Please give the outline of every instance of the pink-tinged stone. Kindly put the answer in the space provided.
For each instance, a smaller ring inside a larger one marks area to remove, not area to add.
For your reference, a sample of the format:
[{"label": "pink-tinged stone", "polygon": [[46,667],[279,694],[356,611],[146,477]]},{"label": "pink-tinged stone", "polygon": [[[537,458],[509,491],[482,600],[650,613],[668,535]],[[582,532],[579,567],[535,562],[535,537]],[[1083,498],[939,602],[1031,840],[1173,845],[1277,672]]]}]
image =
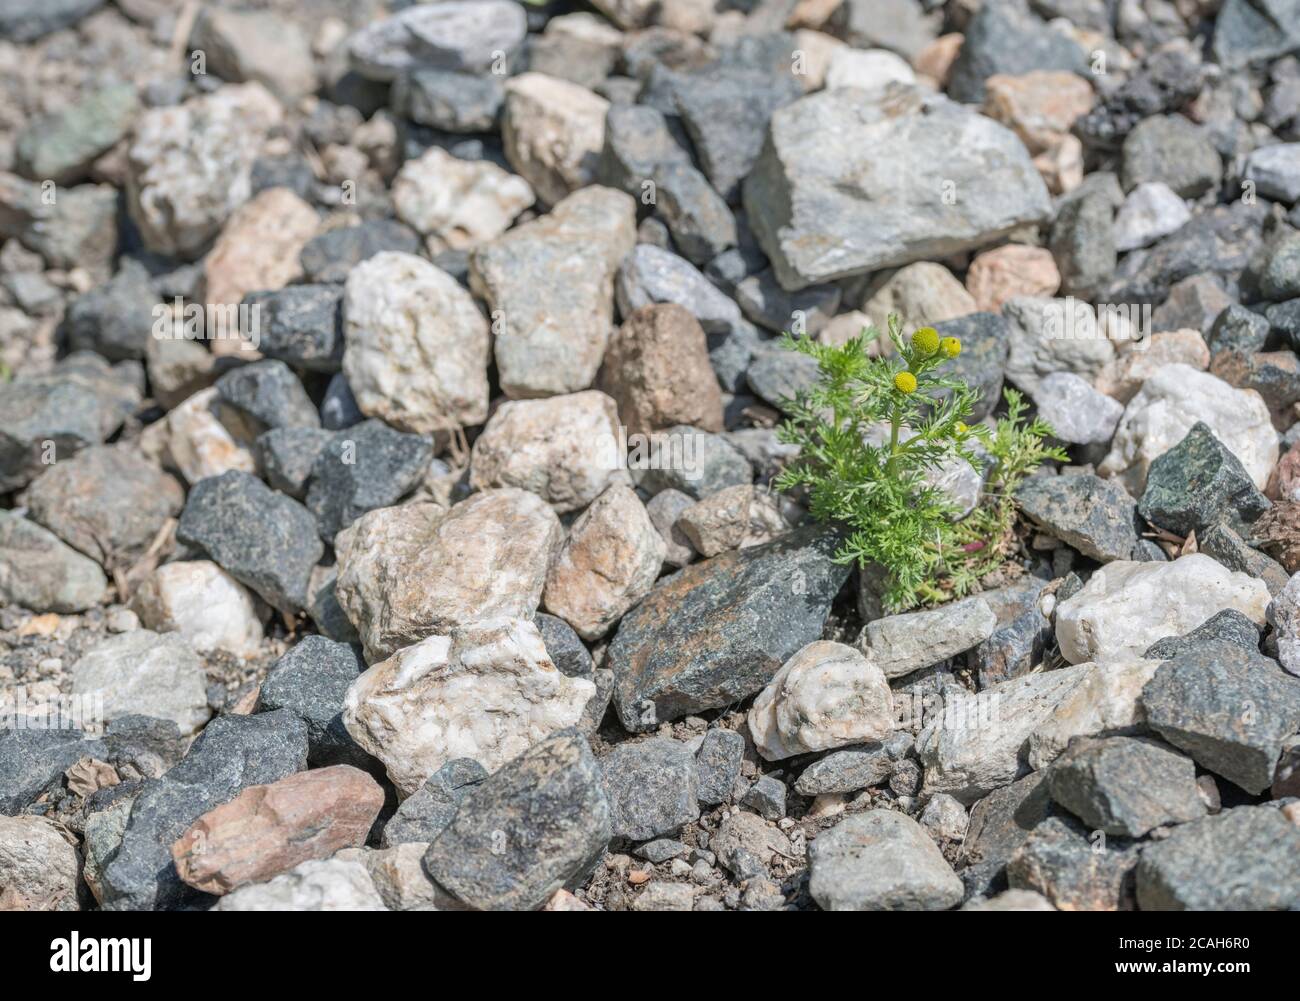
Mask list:
[{"label": "pink-tinged stone", "polygon": [[1009,244],[980,254],[971,262],[966,279],[966,287],[975,300],[980,311],[997,312],[1003,303],[1016,296],[1054,296],[1060,287],[1061,277],[1052,254],[1044,248],[1014,244]]}]

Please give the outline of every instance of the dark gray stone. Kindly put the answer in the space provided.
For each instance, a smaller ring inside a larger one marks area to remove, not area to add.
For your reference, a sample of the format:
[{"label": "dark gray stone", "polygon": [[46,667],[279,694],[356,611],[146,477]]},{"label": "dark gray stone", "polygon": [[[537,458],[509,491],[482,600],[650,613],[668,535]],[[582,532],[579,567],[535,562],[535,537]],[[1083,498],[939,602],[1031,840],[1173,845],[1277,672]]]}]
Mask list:
[{"label": "dark gray stone", "polygon": [[1290,577],[1285,568],[1275,560],[1246,542],[1241,536],[1225,525],[1221,523],[1212,526],[1197,536],[1198,551],[1210,556],[1229,570],[1247,573],[1262,580],[1273,595],[1278,594],[1286,585]]},{"label": "dark gray stone", "polygon": [[1142,700],[1150,727],[1201,765],[1256,795],[1270,786],[1284,739],[1300,730],[1300,679],[1288,677],[1273,660],[1229,642],[1213,639],[1177,655],[1161,666],[1143,689]]},{"label": "dark gray stone", "polygon": [[432,842],[453,820],[465,794],[488,778],[488,773],[479,762],[465,757],[447,762],[425,781],[424,785],[399,805],[396,812],[384,826],[381,838],[381,846],[386,848],[409,842]]},{"label": "dark gray stone", "polygon": [[337,533],[368,511],[393,505],[419,483],[433,458],[433,443],[429,436],[397,431],[378,419],[370,419],[336,434],[317,457],[307,489],[306,506],[316,518],[322,540],[331,541]]},{"label": "dark gray stone", "polygon": [[838,285],[832,284],[812,286],[793,293],[785,291],[780,285],[772,269],[768,268],[739,281],[735,289],[736,300],[747,317],[760,326],[777,333],[790,332],[798,336],[814,336],[837,314],[843,291]]},{"label": "dark gray stone", "polygon": [[233,369],[220,376],[215,384],[221,399],[269,428],[294,427],[319,428],[321,418],[299,379],[282,360],[264,360]]},{"label": "dark gray stone", "polygon": [[1107,836],[1103,844],[1100,832],[1094,834],[1068,816],[1052,816],[1038,824],[1008,862],[1006,872],[1009,886],[1014,889],[1028,889],[1041,893],[1059,910],[1108,910],[1131,909],[1133,872],[1138,860],[1139,846],[1125,838]]},{"label": "dark gray stone", "polygon": [[418,123],[455,133],[493,132],[504,98],[504,88],[500,77],[492,74],[482,75],[435,69],[418,69],[395,80],[392,91],[392,105],[397,112]]},{"label": "dark gray stone", "polygon": [[100,876],[104,910],[174,909],[204,897],[180,881],[169,848],[200,815],[228,801],[248,786],[271,783],[306,768],[308,748],[307,726],[298,716],[284,710],[248,716],[221,715],[208,724],[183,759],[160,778],[148,781],[134,802],[121,845],[103,868]]},{"label": "dark gray stone", "polygon": [[985,81],[994,74],[1020,75],[1036,70],[1067,70],[1083,75],[1087,73],[1086,57],[1079,45],[1063,33],[1053,30],[1029,11],[1023,0],[998,0],[983,4],[967,26],[963,44],[949,75],[948,92],[954,99],[967,103],[982,103],[985,95]]},{"label": "dark gray stone", "polygon": [[64,28],[70,27],[104,4],[104,0],[7,0],[0,8],[0,37],[16,43],[27,43]]},{"label": "dark gray stone", "polygon": [[343,283],[352,267],[381,252],[394,251],[416,254],[422,249],[419,235],[400,222],[390,219],[370,219],[352,227],[332,229],[313,238],[304,247],[300,254],[300,262],[308,281],[318,283]]},{"label": "dark gray stone", "polygon": [[[335,372],[341,365],[344,343],[341,308],[343,289],[340,284],[307,284],[290,286],[276,291],[254,292],[245,297],[245,303],[258,308],[260,337],[259,350],[269,358],[275,358],[294,366],[314,371]],[[357,230],[334,230],[328,236]],[[313,245],[309,243],[303,252],[304,259]]]},{"label": "dark gray stone", "polygon": [[592,657],[581,639],[569,624],[562,619],[539,611],[533,621],[541,635],[552,663],[566,676],[590,678],[594,670]]},{"label": "dark gray stone", "polygon": [[1224,609],[1188,633],[1178,636],[1165,637],[1150,646],[1143,654],[1144,659],[1170,660],[1184,653],[1194,651],[1213,641],[1221,641],[1235,645],[1252,653],[1259,653],[1261,628],[1245,615],[1234,609]]},{"label": "dark gray stone", "polygon": [[105,742],[89,736],[79,729],[50,727],[48,717],[19,717],[11,707],[7,707],[0,715],[0,779],[0,815],[15,816],[21,813],[45,792],[59,785],[65,770],[85,755],[104,759],[108,753]]},{"label": "dark gray stone", "polygon": [[1028,673],[1042,662],[1044,653],[1052,642],[1053,632],[1050,620],[1040,610],[1039,599],[1046,582],[1035,576],[1024,581],[982,593],[982,597],[997,617],[997,625],[991,635],[966,653],[967,665],[977,673],[981,689]]},{"label": "dark gray stone", "polygon": [[650,175],[654,185],[654,215],[667,226],[675,246],[682,256],[701,267],[738,241],[735,219],[726,203],[701,172],[688,162],[660,162]]},{"label": "dark gray stone", "polygon": [[657,168],[671,164],[690,165],[690,156],[678,143],[661,112],[647,105],[612,104],[607,114],[604,143],[596,167],[595,180],[600,184],[621,190],[640,200],[645,191],[645,183],[652,179]]},{"label": "dark gray stone", "polygon": [[1090,299],[1113,278],[1118,259],[1114,221],[1115,212],[1123,197],[1117,179],[1109,172],[1090,175],[1081,187],[1062,200],[1050,232],[1049,246],[1061,277],[1061,293]]},{"label": "dark gray stone", "polygon": [[1016,500],[1025,514],[1048,534],[1061,540],[1085,555],[1101,562],[1130,559],[1138,540],[1136,506],[1131,497],[1117,481],[1100,478],[1090,473],[1069,473],[1056,476],[1044,475],[1027,478],[1017,492]]},{"label": "dark gray stone", "polygon": [[309,574],[324,552],[313,515],[298,502],[267,487],[262,481],[245,472],[229,471],[219,476],[203,479],[192,488],[178,524],[177,537],[180,542],[198,548],[238,580],[252,588],[270,604],[289,613],[307,606]]},{"label": "dark gray stone", "polygon": [[340,430],[352,427],[365,419],[342,372],[336,372],[328,385],[320,407],[321,423],[324,428],[332,430]]},{"label": "dark gray stone", "polygon": [[1206,329],[1231,303],[1231,297],[1221,277],[1213,274],[1197,274],[1181,279],[1169,286],[1167,298],[1153,312],[1152,323],[1155,330]]},{"label": "dark gray stone", "polygon": [[751,361],[746,372],[746,380],[753,393],[766,402],[782,410],[801,393],[813,389],[822,376],[817,361],[810,356],[788,350],[780,345],[757,352]]},{"label": "dark gray stone", "polygon": [[[745,456],[720,435],[683,425],[675,425],[664,432],[665,438],[653,440],[647,460],[648,468],[638,468],[631,457],[628,462],[633,476],[641,487],[652,495],[666,489],[677,489],[698,500],[726,487],[753,482],[753,470]],[[679,456],[681,461],[671,461],[671,456]]]},{"label": "dark gray stone", "polygon": [[770,775],[761,775],[741,797],[740,803],[756,812],[769,821],[777,821],[786,815],[786,800],[787,788],[785,783]]},{"label": "dark gray stone", "polygon": [[1271,506],[1234,454],[1219,441],[1207,425],[1198,421],[1177,445],[1154,460],[1150,467],[1144,492],[1137,506],[1140,513],[1151,524],[1185,537],[1194,531],[1199,535],[1212,525],[1223,522],[1240,532]]},{"label": "dark gray stone", "polygon": [[250,180],[250,193],[254,196],[265,190],[278,187],[288,188],[305,201],[313,202],[317,181],[309,163],[303,155],[296,153],[289,153],[284,155],[262,156],[253,162]]},{"label": "dark gray stone", "polygon": [[1162,182],[1183,198],[1194,198],[1219,185],[1222,175],[1222,163],[1219,154],[1208,136],[1202,129],[1183,116],[1174,114],[1147,118],[1137,124],[1123,142],[1121,179],[1125,191],[1130,191],[1142,183]]},{"label": "dark gray stone", "polygon": [[679,841],[664,838],[648,842],[636,849],[635,854],[649,861],[653,864],[659,864],[684,855],[688,849],[686,845]]},{"label": "dark gray stone", "polygon": [[833,751],[805,768],[793,786],[797,793],[807,796],[815,796],[828,793],[848,793],[875,786],[887,780],[893,768],[894,760],[882,744],[872,743]]},{"label": "dark gray stone", "polygon": [[963,858],[966,864],[960,871],[968,897],[989,895],[1005,889],[1007,885],[1005,873],[1006,865],[1037,826],[1057,811],[1050,797],[1045,772],[1034,772],[990,793],[972,807],[968,829],[963,845]]},{"label": "dark gray stone", "polygon": [[1103,95],[1095,108],[1076,122],[1073,131],[1090,147],[1109,151],[1118,149],[1123,139],[1144,119],[1151,116],[1180,110],[1200,93],[1203,73],[1200,64],[1179,49],[1156,50],[1117,89]]},{"label": "dark gray stone", "polygon": [[431,878],[465,903],[480,910],[532,910],[541,907],[558,889],[581,880],[604,852],[612,835],[610,806],[603,791],[600,770],[585,739],[572,732],[559,732],[526,752],[465,793],[454,821],[435,838],[424,858],[424,868]]},{"label": "dark gray stone", "polygon": [[683,825],[697,820],[700,814],[695,757],[687,745],[667,737],[652,737],[619,744],[600,760],[602,780],[611,815],[613,837],[642,841],[671,834]]},{"label": "dark gray stone", "polygon": [[273,488],[301,500],[316,460],[336,433],[319,428],[305,427],[287,428],[270,429],[256,439],[253,449],[259,472]]},{"label": "dark gray stone", "polygon": [[286,709],[303,719],[308,729],[308,762],[313,768],[337,764],[349,764],[369,770],[375,760],[360,748],[344,727],[342,713],[348,688],[366,668],[359,650],[351,645],[332,641],[322,636],[310,635],[304,637],[275,662],[262,685],[258,697],[258,712]]},{"label": "dark gray stone", "polygon": [[74,350],[92,350],[112,360],[143,359],[154,324],[153,308],[158,301],[148,270],[139,262],[130,258],[124,258],[116,274],[108,281],[75,298],[69,306],[64,322],[64,330],[69,347]]},{"label": "dark gray stone", "polygon": [[1137,869],[1137,902],[1143,911],[1188,910],[1221,911],[1256,910],[1295,910],[1300,904],[1300,828],[1288,821],[1275,806],[1240,806],[1176,828],[1168,838],[1145,847]]},{"label": "dark gray stone", "polygon": [[1123,736],[1076,740],[1053,763],[1048,774],[1052,798],[1091,828],[1113,835],[1138,838],[1157,827],[1194,821],[1207,813],[1197,789],[1195,765],[1191,759],[1156,741]]},{"label": "dark gray stone", "polygon": [[623,619],[607,653],[607,664],[616,674],[614,701],[624,728],[640,732],[693,712],[729,705],[761,690],[791,654],[819,637],[831,604],[848,575],[848,567],[833,561],[837,537],[818,528],[794,530],[771,543],[724,554],[689,566],[665,579]]},{"label": "dark gray stone", "polygon": [[[944,373],[964,381],[979,394],[968,420],[972,422],[983,420],[1000,404],[1004,369],[1010,349],[1010,334],[1006,320],[1000,313],[978,312],[934,325],[941,337],[953,336],[961,339],[962,353],[944,366]],[[946,392],[936,395],[940,398],[946,397]]]},{"label": "dark gray stone", "polygon": [[1206,339],[1209,347],[1214,354],[1227,351],[1234,351],[1244,355],[1253,354],[1264,349],[1270,330],[1270,322],[1266,317],[1234,302],[1221,312],[1215,321]]},{"label": "dark gray stone", "polygon": [[705,734],[696,753],[697,785],[697,798],[699,802],[711,806],[727,801],[740,774],[745,744],[744,736],[732,730],[714,727]]},{"label": "dark gray stone", "polygon": [[924,4],[915,0],[845,0],[832,16],[832,24],[838,29],[837,34],[857,49],[882,48],[896,52],[911,61],[937,34],[942,19],[934,4]]},{"label": "dark gray stone", "polygon": [[1265,62],[1300,48],[1300,0],[1225,0],[1215,21],[1213,40],[1213,52],[1225,69],[1237,69],[1253,64]]}]

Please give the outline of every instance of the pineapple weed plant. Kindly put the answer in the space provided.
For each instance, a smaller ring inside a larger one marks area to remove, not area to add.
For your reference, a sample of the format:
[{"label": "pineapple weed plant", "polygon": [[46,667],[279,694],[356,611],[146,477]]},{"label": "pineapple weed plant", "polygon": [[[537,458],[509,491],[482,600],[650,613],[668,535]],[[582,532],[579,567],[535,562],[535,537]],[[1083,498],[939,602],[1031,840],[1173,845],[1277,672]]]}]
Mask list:
[{"label": "pineapple weed plant", "polygon": [[[848,533],[835,558],[841,563],[879,564],[887,573],[886,606],[893,611],[939,603],[977,591],[980,579],[1002,567],[1015,547],[1015,488],[1044,460],[1066,461],[1066,453],[1043,442],[1054,433],[1041,418],[1026,423],[1024,397],[1008,387],[1004,393],[1008,412],[993,425],[965,423],[979,395],[962,380],[939,370],[962,351],[958,338],[940,336],[932,326],[919,328],[905,341],[900,316],[890,315],[888,333],[896,354],[871,358],[867,348],[881,333],[872,327],[841,346],[820,344],[810,338],[785,335],[784,345],[818,361],[820,380],[786,403],[787,420],[780,429],[781,440],[799,446],[800,454],[776,479],[779,490],[805,490],[811,515],[820,522],[844,526]],[[989,470],[980,502],[965,518],[945,493],[926,481],[927,474],[956,458]]]}]

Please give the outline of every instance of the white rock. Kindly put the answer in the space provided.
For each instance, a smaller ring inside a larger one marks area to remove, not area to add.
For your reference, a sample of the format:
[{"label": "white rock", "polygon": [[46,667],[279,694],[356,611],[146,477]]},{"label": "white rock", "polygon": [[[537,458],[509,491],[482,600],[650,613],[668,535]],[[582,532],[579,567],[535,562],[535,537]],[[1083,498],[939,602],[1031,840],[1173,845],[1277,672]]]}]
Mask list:
[{"label": "white rock", "polygon": [[1039,381],[1032,395],[1041,417],[1050,423],[1057,439],[1073,444],[1109,443],[1124,412],[1124,407],[1116,400],[1099,392],[1087,379],[1070,372],[1059,372],[1048,375]]},{"label": "white rock", "polygon": [[397,216],[422,234],[434,237],[443,248],[468,249],[499,235],[507,230],[517,215],[534,203],[535,197],[531,187],[523,178],[507,172],[488,160],[472,161],[459,159],[438,147],[432,147],[417,159],[406,161],[392,184],[392,197]]},{"label": "white rock", "polygon": [[614,282],[620,264],[636,245],[636,203],[629,194],[595,185],[565,199],[546,215],[516,228],[473,252],[470,259],[470,287],[487,302],[494,321],[494,353],[504,394],[513,398],[537,397],[583,390],[593,385],[612,332],[614,309]]},{"label": "white rock", "polygon": [[161,254],[193,259],[203,251],[232,212],[250,197],[252,166],[270,132],[282,122],[281,104],[259,83],[224,85],[215,91],[178,105],[145,110],[137,121],[127,157],[126,188],[128,209],[148,248]]},{"label": "white rock", "polygon": [[472,448],[470,482],[475,489],[510,486],[528,490],[548,502],[559,513],[584,508],[610,485],[631,483],[626,468],[621,468],[617,409],[613,399],[601,392],[593,390],[542,399],[504,402],[496,411]]},{"label": "white rock", "polygon": [[212,909],[216,911],[382,911],[386,908],[366,868],[360,862],[341,859],[308,860],[266,882],[244,886],[220,898]]},{"label": "white rock", "polygon": [[1105,366],[1097,375],[1094,384],[1099,391],[1125,404],[1135,396],[1147,380],[1167,364],[1182,363],[1203,371],[1209,367],[1210,353],[1201,332],[1191,329],[1157,332],[1144,341],[1141,349],[1127,351]]},{"label": "white rock", "polygon": [[591,184],[595,163],[604,144],[605,120],[610,102],[578,84],[539,73],[527,72],[507,80],[502,122],[502,137],[506,157],[512,167],[529,182],[540,200],[547,205],[554,205],[572,192]]},{"label": "white rock", "polygon": [[627,485],[615,484],[604,491],[573,524],[550,569],[542,599],[546,610],[568,622],[584,639],[593,640],[603,636],[622,615],[651,590],[663,564],[668,547],[634,491]]},{"label": "white rock", "polygon": [[953,797],[944,793],[939,793],[931,798],[920,815],[919,822],[933,836],[959,842],[964,839],[969,823],[969,817],[965,807]]},{"label": "white rock", "polygon": [[1278,659],[1290,674],[1300,675],[1300,572],[1291,577],[1287,584],[1272,600],[1267,610],[1267,621],[1275,627],[1278,649]]},{"label": "white rock", "polygon": [[768,760],[777,760],[812,751],[827,750],[861,742],[883,739],[894,730],[893,700],[882,669],[851,647],[830,641],[815,641],[798,650],[782,667],[756,699],[747,719],[758,752]]},{"label": "white rock", "polygon": [[940,662],[972,648],[990,636],[997,627],[997,616],[981,597],[976,596],[933,609],[887,616],[866,623],[856,645],[890,678],[899,677]]},{"label": "white rock", "polygon": [[947,696],[943,710],[917,737],[917,751],[925,771],[921,798],[945,792],[967,806],[996,789],[1008,785],[1027,770],[1020,754],[1027,738],[1050,717],[1055,709],[1094,670],[1090,664],[1027,675],[991,686],[977,695]]},{"label": "white rock", "polygon": [[463,911],[471,909],[430,879],[423,869],[422,859],[429,846],[428,842],[406,842],[386,849],[346,848],[336,853],[332,859],[358,862],[365,867],[387,909],[394,911]]},{"label": "white rock", "polygon": [[1080,300],[1022,296],[1009,299],[1002,307],[1010,332],[1010,349],[1005,371],[1007,377],[1026,393],[1034,393],[1041,379],[1055,372],[1069,372],[1083,377],[1091,382],[1100,370],[1115,358],[1115,349],[1091,305]]},{"label": "white rock", "polygon": [[202,479],[231,470],[256,473],[256,462],[251,448],[260,429],[235,409],[221,400],[215,386],[196,393],[173,409],[166,417],[165,461],[179,471],[191,486]]},{"label": "white rock", "polygon": [[1129,193],[1116,215],[1114,226],[1116,249],[1122,252],[1146,246],[1180,229],[1191,217],[1191,213],[1183,199],[1162,182],[1144,182]]},{"label": "white rock", "polygon": [[483,619],[504,616],[529,618],[537,611],[550,562],[562,538],[562,528],[554,512],[536,496],[514,488],[477,493],[444,512],[438,505],[418,503],[368,512],[344,533],[344,544],[335,543],[340,569],[335,591],[341,606],[362,637],[368,660],[379,659],[432,635],[445,635],[451,628]]},{"label": "white rock", "polygon": [[52,822],[42,817],[25,815],[13,817],[0,815],[0,911],[75,911],[80,909],[77,890],[82,869],[77,850]]},{"label": "white rock", "polygon": [[1255,182],[1259,194],[1265,197],[1291,203],[1300,200],[1300,143],[1283,143],[1259,148],[1250,153],[1246,161],[1244,178]]},{"label": "white rock", "polygon": [[1094,665],[1081,684],[1057,705],[1050,718],[1030,735],[1028,743],[1028,763],[1036,771],[1046,767],[1063,752],[1073,737],[1125,735],[1140,732],[1146,718],[1141,701],[1142,689],[1163,662],[1158,660],[1132,659]]},{"label": "white rock", "polygon": [[159,632],[179,632],[197,652],[223,651],[241,657],[257,653],[263,640],[263,629],[252,594],[216,564],[205,560],[173,562],[160,566],[141,582],[132,599],[131,608],[147,628]]},{"label": "white rock", "polygon": [[854,87],[871,92],[883,92],[890,83],[915,84],[916,75],[907,61],[894,53],[881,49],[861,50],[845,46],[834,49],[831,55],[825,81],[825,88]]},{"label": "white rock", "polygon": [[1099,662],[1138,658],[1158,639],[1185,634],[1224,609],[1235,609],[1262,626],[1271,596],[1264,582],[1247,574],[1229,571],[1209,556],[1196,552],[1169,562],[1114,561],[1096,570],[1083,589],[1057,606],[1056,634],[1062,655],[1071,663]]},{"label": "white rock", "polygon": [[1166,365],[1150,377],[1125,408],[1109,453],[1098,468],[1099,475],[1120,477],[1131,494],[1141,496],[1151,462],[1178,444],[1197,421],[1204,422],[1224,445],[1237,456],[1259,490],[1264,489],[1279,456],[1279,437],[1272,425],[1267,405],[1257,391],[1237,389],[1215,376],[1180,363]]},{"label": "white rock", "polygon": [[176,633],[159,633],[143,629],[107,638],[93,647],[71,667],[71,694],[102,696],[105,723],[126,715],[137,714],[176,721],[182,735],[194,734],[211,716],[206,693],[207,679],[201,662],[184,638]]},{"label": "white rock", "polygon": [[492,772],[557,730],[576,725],[596,689],[592,681],[564,676],[550,660],[540,633],[530,620],[501,617],[454,629],[446,636],[432,636],[367,669],[348,690],[343,713],[344,725],[359,744],[384,763],[390,778],[403,797],[411,795],[448,760],[470,757]]},{"label": "white rock", "polygon": [[489,390],[487,372],[490,349],[488,324],[469,294],[456,280],[426,260],[408,253],[381,252],[351,269],[346,282],[344,304],[346,341],[342,368],[360,410],[368,416],[377,417],[402,430],[423,433],[482,423],[487,417]]}]

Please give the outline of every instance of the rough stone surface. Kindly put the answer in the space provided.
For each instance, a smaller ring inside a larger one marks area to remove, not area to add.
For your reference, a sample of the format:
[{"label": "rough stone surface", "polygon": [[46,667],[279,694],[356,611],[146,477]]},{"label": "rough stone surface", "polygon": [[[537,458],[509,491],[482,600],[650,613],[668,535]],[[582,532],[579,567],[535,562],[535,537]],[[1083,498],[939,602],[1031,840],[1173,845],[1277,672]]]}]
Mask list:
[{"label": "rough stone surface", "polygon": [[1139,540],[1135,503],[1129,494],[1116,483],[1085,472],[1027,478],[1017,491],[1016,499],[1025,515],[1044,531],[1089,557],[1103,563],[1131,559]]},{"label": "rough stone surface", "polygon": [[211,715],[206,694],[206,678],[201,662],[184,638],[175,633],[157,634],[145,628],[105,638],[70,666],[71,694],[102,697],[104,717],[109,720],[128,715],[141,715],[174,721],[183,735],[190,736],[205,724]]},{"label": "rough stone surface", "polygon": [[5,511],[0,516],[0,594],[6,602],[40,612],[75,613],[94,607],[104,597],[108,582],[100,566],[94,561],[73,550],[52,533],[13,512]]},{"label": "rough stone surface", "polygon": [[933,609],[883,617],[867,623],[858,640],[858,646],[888,678],[900,677],[963,653],[989,637],[997,625],[997,617],[982,598],[974,597]]},{"label": "rough stone surface", "polygon": [[267,911],[286,912],[382,911],[387,909],[370,875],[361,863],[343,859],[308,860],[266,882],[245,886],[221,898],[212,909],[220,911],[253,912]]},{"label": "rough stone surface", "polygon": [[366,667],[355,647],[319,636],[306,636],[273,664],[259,690],[257,710],[264,713],[284,709],[301,718],[307,726],[308,763],[314,767],[345,763],[364,768],[373,764],[345,728],[342,715],[347,692]]},{"label": "rough stone surface", "polygon": [[77,851],[54,823],[37,816],[0,816],[0,895],[5,910],[74,911],[81,909],[78,897],[82,865]]},{"label": "rough stone surface", "polygon": [[385,823],[382,835],[382,844],[386,847],[394,847],[402,844],[422,843],[421,856],[429,843],[451,823],[465,794],[488,778],[488,772],[474,759],[463,758],[449,761],[428,778],[417,791],[402,801],[394,815]]},{"label": "rough stone surface", "polygon": [[1152,462],[1137,510],[1149,523],[1182,536],[1196,532],[1199,536],[1216,523],[1224,522],[1239,531],[1256,520],[1269,506],[1269,502],[1257,488],[1237,457],[1222,444],[1205,424],[1198,421],[1178,444]]},{"label": "rough stone surface", "polygon": [[600,760],[603,787],[609,804],[614,837],[643,841],[669,834],[698,819],[700,811],[698,800],[699,783],[695,757],[687,746],[669,738],[653,737],[622,743]]},{"label": "rough stone surface", "polygon": [[824,910],[942,910],[956,906],[963,897],[962,884],[929,835],[916,821],[898,812],[878,809],[845,819],[813,840],[809,850],[811,895]]},{"label": "rough stone surface", "polygon": [[419,158],[407,161],[393,181],[392,196],[398,217],[422,235],[435,238],[443,247],[460,250],[469,248],[492,239],[506,231],[518,214],[533,205],[534,195],[528,182],[503,170],[489,161],[468,161],[457,158],[437,147],[432,147]]}]

